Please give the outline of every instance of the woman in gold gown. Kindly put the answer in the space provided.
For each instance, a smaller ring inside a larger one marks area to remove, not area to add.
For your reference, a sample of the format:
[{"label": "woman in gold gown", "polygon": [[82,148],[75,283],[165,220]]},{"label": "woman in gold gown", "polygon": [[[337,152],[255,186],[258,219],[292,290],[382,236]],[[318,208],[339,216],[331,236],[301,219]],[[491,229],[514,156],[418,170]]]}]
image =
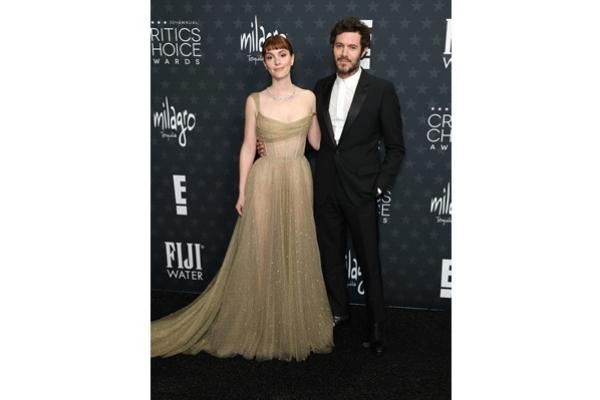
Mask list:
[{"label": "woman in gold gown", "polygon": [[[271,86],[260,92],[253,93],[246,99],[244,138],[240,154],[240,169],[239,196],[236,206],[239,216],[220,270],[202,294],[186,307],[151,323],[152,356],[168,357],[177,354],[196,354],[203,351],[219,357],[243,356],[248,359],[305,360],[310,353],[328,353],[333,348],[332,319],[321,270],[313,212],[312,176],[308,162],[304,155],[306,140],[318,151],[321,133],[315,115],[315,98],[312,92],[293,85],[290,74],[294,59],[293,49],[288,39],[279,34],[267,39],[263,46],[264,64],[272,79]],[[265,144],[265,155],[254,162],[257,138]]]}]

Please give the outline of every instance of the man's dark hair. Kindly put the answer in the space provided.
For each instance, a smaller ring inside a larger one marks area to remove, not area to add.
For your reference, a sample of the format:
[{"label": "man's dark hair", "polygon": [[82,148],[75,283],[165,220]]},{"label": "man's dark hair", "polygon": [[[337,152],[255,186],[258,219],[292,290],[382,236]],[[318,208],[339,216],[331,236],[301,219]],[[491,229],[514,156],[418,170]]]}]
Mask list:
[{"label": "man's dark hair", "polygon": [[334,45],[336,37],[340,34],[346,32],[358,32],[361,37],[361,51],[366,48],[370,48],[370,37],[371,29],[367,26],[359,19],[355,17],[346,17],[339,21],[338,21],[331,31],[330,36],[330,45]]}]

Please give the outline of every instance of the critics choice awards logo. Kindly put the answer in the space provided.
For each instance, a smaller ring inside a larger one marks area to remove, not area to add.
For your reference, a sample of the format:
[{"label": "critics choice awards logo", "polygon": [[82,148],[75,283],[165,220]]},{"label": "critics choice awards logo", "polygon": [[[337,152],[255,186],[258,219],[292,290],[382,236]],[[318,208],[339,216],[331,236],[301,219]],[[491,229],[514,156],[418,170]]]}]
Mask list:
[{"label": "critics choice awards logo", "polygon": [[165,97],[165,99],[161,104],[161,110],[153,112],[153,127],[160,130],[161,137],[168,140],[172,139],[176,139],[181,147],[186,147],[187,143],[187,133],[193,131],[196,125],[196,115],[185,109],[182,111],[178,111],[174,106],[170,105],[168,97]]},{"label": "critics choice awards logo", "polygon": [[202,56],[201,49],[201,41],[202,37],[198,25],[198,21],[168,21],[158,20],[156,21],[151,21],[151,55],[153,64],[164,65],[199,65]]},{"label": "critics choice awards logo", "polygon": [[199,243],[165,242],[166,265],[165,269],[169,278],[173,279],[190,280],[203,280],[202,259],[202,251],[205,247]]},{"label": "critics choice awards logo", "polygon": [[240,35],[240,50],[245,53],[249,62],[254,62],[255,66],[259,62],[263,62],[262,52],[263,44],[268,37],[280,34],[285,37],[288,36],[284,33],[279,33],[277,29],[271,32],[266,31],[264,25],[259,25],[257,16],[255,14],[254,19],[255,20],[250,22],[250,31]]},{"label": "critics choice awards logo", "polygon": [[444,151],[448,150],[451,140],[452,118],[449,107],[431,107],[429,111],[429,115],[427,119],[428,129],[426,137],[429,143],[429,149],[433,151]]},{"label": "critics choice awards logo", "polygon": [[451,202],[451,186],[450,181],[446,187],[442,189],[442,194],[438,197],[432,197],[430,204],[430,212],[436,216],[436,222],[445,225],[451,222],[452,207]]}]

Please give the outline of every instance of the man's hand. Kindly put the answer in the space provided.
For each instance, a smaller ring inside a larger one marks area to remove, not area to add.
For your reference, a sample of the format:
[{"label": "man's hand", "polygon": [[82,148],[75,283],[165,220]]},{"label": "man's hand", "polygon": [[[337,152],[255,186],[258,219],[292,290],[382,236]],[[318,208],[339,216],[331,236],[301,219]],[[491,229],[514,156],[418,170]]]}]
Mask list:
[{"label": "man's hand", "polygon": [[256,148],[258,153],[260,157],[262,157],[266,155],[266,151],[265,148],[264,143],[257,139],[256,144]]}]

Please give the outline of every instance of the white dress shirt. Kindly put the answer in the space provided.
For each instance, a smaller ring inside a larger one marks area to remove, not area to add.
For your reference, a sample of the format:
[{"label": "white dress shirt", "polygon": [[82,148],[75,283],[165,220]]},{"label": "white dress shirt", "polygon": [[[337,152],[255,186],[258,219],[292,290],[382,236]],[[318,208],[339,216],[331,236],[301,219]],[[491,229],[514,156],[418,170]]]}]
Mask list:
[{"label": "white dress shirt", "polygon": [[332,89],[329,106],[329,111],[334,132],[334,137],[337,145],[339,142],[342,132],[356,89],[359,80],[363,69],[359,67],[358,71],[350,77],[343,79],[337,76]]}]

